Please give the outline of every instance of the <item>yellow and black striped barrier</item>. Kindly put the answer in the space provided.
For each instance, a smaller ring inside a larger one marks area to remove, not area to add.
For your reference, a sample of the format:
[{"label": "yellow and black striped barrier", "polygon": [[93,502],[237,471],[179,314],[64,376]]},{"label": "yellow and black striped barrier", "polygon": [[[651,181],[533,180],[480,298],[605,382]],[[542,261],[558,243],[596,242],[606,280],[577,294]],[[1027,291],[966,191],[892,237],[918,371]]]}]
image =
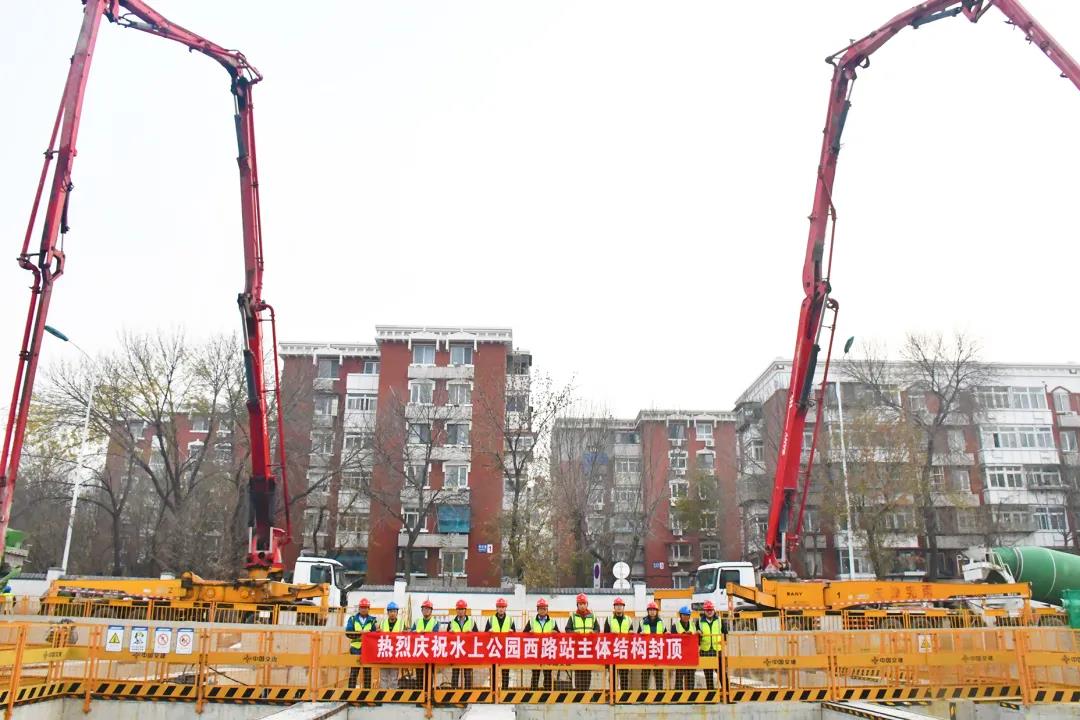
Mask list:
[{"label": "yellow and black striped barrier", "polygon": [[696,689],[692,690],[644,690],[616,691],[614,701],[618,704],[696,704],[702,703],[709,704],[720,702],[722,694],[720,690]]},{"label": "yellow and black striped barrier", "polygon": [[1020,696],[1019,685],[983,685],[968,687],[932,687],[928,686],[916,687],[841,687],[836,690],[836,700],[862,700],[879,702],[890,700],[908,700],[925,699],[938,700],[961,699],[990,699]]},{"label": "yellow and black striped barrier", "polygon": [[607,702],[607,691],[559,691],[537,690],[505,690],[500,693],[500,702],[506,704],[594,704]]},{"label": "yellow and black striped barrier", "polygon": [[793,701],[808,702],[820,702],[828,699],[829,693],[828,688],[795,689],[740,689],[733,688],[728,691],[729,703],[754,702],[789,702]]},{"label": "yellow and black striped barrier", "polygon": [[312,695],[311,700],[322,702],[346,702],[354,704],[372,704],[393,703],[420,704],[426,701],[426,693],[420,689],[374,689],[352,688],[326,688],[318,691]]},{"label": "yellow and black striped barrier", "polygon": [[188,701],[196,699],[196,687],[192,684],[182,684],[163,682],[140,682],[125,681],[121,682],[100,682],[91,686],[91,693],[93,697],[113,699],[134,699]]},{"label": "yellow and black striped barrier", "polygon": [[494,702],[494,691],[487,689],[443,689],[437,688],[432,691],[432,699],[435,704],[452,704],[456,705],[465,704],[483,703],[485,704]]}]

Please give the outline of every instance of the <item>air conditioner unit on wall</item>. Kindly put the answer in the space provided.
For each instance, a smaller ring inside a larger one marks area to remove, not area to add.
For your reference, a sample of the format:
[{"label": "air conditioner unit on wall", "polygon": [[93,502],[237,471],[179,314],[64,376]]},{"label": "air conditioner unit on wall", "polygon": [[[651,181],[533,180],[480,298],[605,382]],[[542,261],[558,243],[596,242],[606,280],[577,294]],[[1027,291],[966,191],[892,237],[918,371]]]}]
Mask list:
[{"label": "air conditioner unit on wall", "polygon": [[714,439],[712,438],[705,438],[704,443],[705,448],[710,448],[714,447]]}]

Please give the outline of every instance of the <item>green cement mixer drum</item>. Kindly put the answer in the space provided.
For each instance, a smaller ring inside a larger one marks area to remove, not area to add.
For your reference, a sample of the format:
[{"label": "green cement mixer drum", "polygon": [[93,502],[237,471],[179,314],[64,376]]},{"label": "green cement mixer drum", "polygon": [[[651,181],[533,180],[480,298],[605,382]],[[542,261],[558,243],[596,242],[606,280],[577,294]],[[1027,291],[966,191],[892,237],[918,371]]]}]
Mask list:
[{"label": "green cement mixer drum", "polygon": [[1062,602],[1062,592],[1067,589],[1080,589],[1080,556],[1040,547],[1026,546],[1007,548],[994,548],[993,552],[999,562],[1009,568],[1017,582],[1028,582],[1031,586],[1033,600],[1061,606]]}]

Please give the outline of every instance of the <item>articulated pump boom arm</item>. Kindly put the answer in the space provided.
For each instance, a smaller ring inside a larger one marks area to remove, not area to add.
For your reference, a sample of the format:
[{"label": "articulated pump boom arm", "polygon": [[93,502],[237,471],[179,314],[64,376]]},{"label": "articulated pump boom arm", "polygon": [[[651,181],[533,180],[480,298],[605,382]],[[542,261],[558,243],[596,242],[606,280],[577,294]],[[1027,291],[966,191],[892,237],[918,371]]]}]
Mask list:
[{"label": "articulated pump boom arm", "polygon": [[[835,231],[834,181],[843,128],[851,106],[850,91],[858,69],[868,67],[870,56],[896,34],[908,26],[916,28],[937,20],[961,15],[976,23],[993,5],[1059,68],[1064,76],[1080,89],[1080,66],[1017,0],[930,0],[901,13],[880,28],[826,59],[834,67],[802,276],[805,297],[802,301],[782,434],[771,499],[762,565],[765,569],[786,568],[788,554],[797,547],[817,436],[812,443],[800,495],[799,482],[803,436],[820,348],[819,340],[825,324],[826,310],[833,310],[833,327],[838,303],[830,296],[831,236],[826,257],[826,238]],[[820,413],[831,351],[827,353],[817,406]]]},{"label": "articulated pump boom arm", "polygon": [[[250,489],[253,519],[247,567],[254,578],[282,570],[278,539],[291,533],[286,500],[286,531],[272,528],[276,483],[272,469],[263,363],[262,322],[274,320],[273,309],[262,299],[263,259],[252,96],[252,87],[263,78],[240,52],[226,49],[169,21],[140,0],[85,0],[84,17],[49,144],[18,263],[33,274],[33,283],[3,447],[0,451],[0,559],[8,524],[42,340],[54,283],[63,274],[65,257],[62,242],[57,242],[68,231],[67,216],[72,183],[72,170],[86,84],[102,17],[116,24],[172,40],[214,59],[229,73],[234,100],[243,229],[244,288],[238,299],[242,319],[252,466]],[[56,160],[42,221],[40,247],[31,253],[30,242],[51,161]],[[285,473],[284,445],[278,422],[280,472]],[[278,393],[275,337],[275,393]]]}]

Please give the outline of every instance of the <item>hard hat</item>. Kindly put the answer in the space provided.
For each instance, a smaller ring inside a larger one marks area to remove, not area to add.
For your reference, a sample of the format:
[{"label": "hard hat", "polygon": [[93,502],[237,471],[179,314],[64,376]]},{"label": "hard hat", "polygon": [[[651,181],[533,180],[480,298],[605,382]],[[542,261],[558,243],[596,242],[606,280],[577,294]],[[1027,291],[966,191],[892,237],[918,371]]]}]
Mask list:
[{"label": "hard hat", "polygon": [[504,598],[498,598],[495,604],[498,609],[499,607],[503,608],[507,607],[508,603],[507,602]]},{"label": "hard hat", "polygon": [[687,606],[683,606],[678,609],[678,614],[683,615],[690,615],[691,611],[689,607]]},{"label": "hard hat", "polygon": [[433,609],[433,604],[431,600],[429,599],[425,599],[421,605],[421,608]]},{"label": "hard hat", "polygon": [[459,599],[455,605],[456,609],[467,609],[468,605],[464,599]]},{"label": "hard hat", "polygon": [[647,606],[647,610],[659,610],[659,607],[656,602],[652,601],[650,602],[649,602]]},{"label": "hard hat", "polygon": [[625,606],[625,602],[624,601],[621,597],[617,597],[613,602],[613,606],[621,605]]},{"label": "hard hat", "polygon": [[537,602],[537,607],[545,607],[545,609],[548,605],[548,603],[545,598],[540,598]]},{"label": "hard hat", "polygon": [[358,604],[358,608],[370,608],[371,606],[370,601],[366,598],[361,598]]},{"label": "hard hat", "polygon": [[391,601],[386,607],[387,612],[388,611],[394,611],[398,610],[398,606],[395,602]]},{"label": "hard hat", "polygon": [[577,595],[576,600],[577,603],[586,603],[588,602],[587,597],[584,593],[581,593]]},{"label": "hard hat", "polygon": [[712,601],[705,601],[702,608],[706,611],[714,611],[715,607]]}]

